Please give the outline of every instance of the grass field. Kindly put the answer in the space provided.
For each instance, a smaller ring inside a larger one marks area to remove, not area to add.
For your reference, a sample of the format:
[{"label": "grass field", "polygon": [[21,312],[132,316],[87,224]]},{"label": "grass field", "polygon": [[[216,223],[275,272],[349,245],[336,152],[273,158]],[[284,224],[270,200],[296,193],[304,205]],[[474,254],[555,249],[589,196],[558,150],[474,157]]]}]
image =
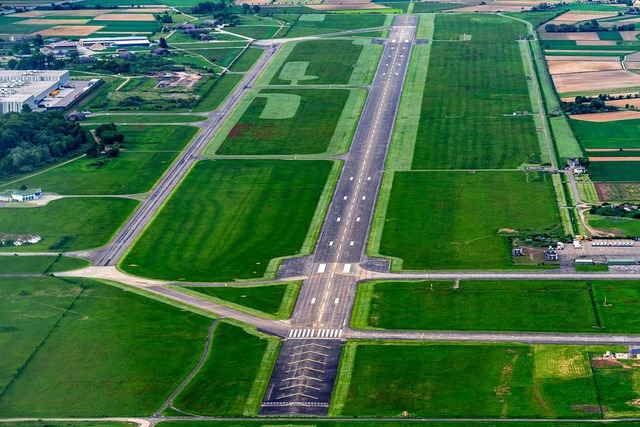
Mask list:
[{"label": "grass field", "polygon": [[380,253],[404,259],[402,269],[421,269],[512,268],[508,238],[498,235],[499,229],[508,228],[523,232],[536,230],[540,232],[558,227],[559,219],[550,178],[544,174],[513,172],[480,172],[473,174],[462,172],[396,172],[393,185],[380,247]]},{"label": "grass field", "polygon": [[194,367],[202,351],[211,320],[123,290],[88,280],[63,280],[52,278],[0,278],[0,295],[3,307],[12,307],[0,314],[4,329],[0,337],[3,356],[0,362],[3,387],[0,392],[0,416],[7,417],[17,416],[44,417],[131,415],[149,414],[156,410]]},{"label": "grass field", "polygon": [[598,363],[594,361],[594,376],[596,387],[601,398],[601,404],[607,408],[607,418],[620,417],[637,417],[640,410],[638,403],[639,394],[637,385],[640,372],[636,362],[632,361],[621,361],[617,363]]},{"label": "grass field", "polygon": [[31,187],[41,187],[47,192],[69,195],[110,195],[143,193],[150,190],[188,141],[195,135],[197,128],[185,126],[119,126],[118,130],[125,135],[124,149],[117,158],[81,158],[23,180],[10,184],[6,188],[17,188],[23,185]]},{"label": "grass field", "polygon": [[248,332],[237,326],[222,322],[216,326],[211,346],[211,350],[203,367],[174,402],[174,407],[192,414],[227,416],[256,416],[267,385],[263,378],[259,378],[261,370],[265,372],[268,380],[279,348],[279,340]]},{"label": "grass field", "polygon": [[[524,33],[523,25],[507,18],[485,15],[444,15],[436,15],[436,24],[426,83],[426,90],[422,102],[422,110],[412,169],[471,168],[513,168],[525,162],[528,157],[540,152],[532,116],[511,116],[514,111],[531,111],[521,56],[515,37]],[[471,41],[462,42],[458,40],[465,34]]]},{"label": "grass field", "polygon": [[640,181],[640,163],[633,161],[623,161],[619,162],[591,162],[588,171],[590,176],[593,181],[612,181],[621,182]]},{"label": "grass field", "polygon": [[613,233],[621,237],[640,237],[640,220],[629,218],[595,216],[594,216],[589,215],[588,218],[588,222],[591,227],[600,230]]},{"label": "grass field", "polygon": [[[360,286],[357,307],[352,321],[354,326],[390,329],[485,331],[620,333],[637,333],[640,329],[640,323],[628,320],[634,311],[640,292],[634,282],[568,281],[462,281],[459,290],[454,290],[452,282],[425,281],[421,282],[372,282]],[[603,307],[605,293],[611,306]]]},{"label": "grass field", "polygon": [[270,260],[277,257],[298,254],[306,236],[331,167],[331,162],[315,161],[294,162],[280,161],[205,161],[197,164],[141,237],[120,266],[132,274],[153,277],[194,281],[223,281],[238,278],[254,278],[263,276]]},{"label": "grass field", "polygon": [[298,42],[286,59],[286,61],[272,80],[270,84],[347,84],[363,49],[362,45],[349,40],[311,40],[313,41]]},{"label": "grass field", "polygon": [[637,136],[640,131],[640,119],[631,120],[604,122],[598,123],[579,120],[570,120],[571,127],[580,143],[584,148],[640,148],[640,143]]},{"label": "grass field", "polygon": [[[598,418],[600,413],[584,412],[585,405],[598,406],[597,398],[584,347],[571,352],[549,351],[538,353],[536,347],[517,344],[509,345],[437,344],[415,345],[363,345],[349,344],[343,355],[341,369],[352,369],[349,375],[339,376],[338,389],[346,390],[343,395],[335,395],[332,404],[342,409],[332,415],[397,417],[405,410],[413,417],[465,417],[476,418],[551,417]],[[347,359],[350,352],[354,364],[350,367]]]},{"label": "grass field", "polygon": [[230,69],[231,71],[240,72],[248,71],[257,61],[262,55],[263,51],[259,49],[251,48],[247,48],[244,52],[236,62],[234,62]]},{"label": "grass field", "polygon": [[0,256],[0,271],[4,274],[22,274],[29,273],[33,274],[42,273],[50,273],[77,269],[88,266],[89,262],[83,259],[66,257],[52,256]]},{"label": "grass field", "polygon": [[136,200],[117,198],[74,198],[70,199],[54,200],[44,207],[30,208],[10,208],[0,209],[0,216],[1,232],[13,234],[35,234],[42,237],[42,241],[34,245],[24,246],[19,249],[12,247],[2,249],[12,251],[41,251],[52,250],[57,252],[86,249],[102,246],[106,243],[138,204]]},{"label": "grass field", "polygon": [[552,10],[548,11],[540,11],[534,12],[530,11],[515,13],[510,12],[504,14],[513,17],[524,20],[532,24],[534,28],[535,28],[561,14],[565,10]]},{"label": "grass field", "polygon": [[196,112],[205,112],[212,111],[219,107],[233,90],[238,83],[242,80],[243,76],[235,74],[225,74],[221,77],[212,81],[201,88],[201,97],[199,101],[193,109]]},{"label": "grass field", "polygon": [[332,33],[350,30],[370,28],[384,26],[387,16],[374,14],[364,14],[360,15],[350,14],[325,14],[324,19],[320,21],[302,20],[298,19],[293,24],[285,36],[290,38]]},{"label": "grass field", "polygon": [[[286,427],[296,426],[307,427],[356,427],[360,426],[371,427],[402,427],[410,423],[404,420],[398,421],[366,420],[361,419],[352,421],[337,421],[317,419],[318,420],[302,421],[286,420]],[[199,422],[187,421],[170,421],[161,423],[161,427],[271,427],[283,427],[282,421],[269,421],[261,419],[257,420],[217,421],[203,421]],[[429,421],[427,425],[431,427],[540,427],[541,423],[532,421],[483,421],[479,420],[474,422],[446,421]],[[545,427],[602,427],[602,422],[583,422],[549,421],[541,424]],[[635,422],[616,422],[615,427],[636,427]],[[35,427],[29,425],[8,423],[7,427]],[[61,427],[56,424],[52,424],[52,427]]]},{"label": "grass field", "polygon": [[277,154],[308,154],[325,152],[328,147],[349,96],[349,90],[315,89],[317,90],[262,90],[253,101],[233,128],[220,148],[218,154],[227,155],[250,154],[254,155]]},{"label": "grass field", "polygon": [[109,114],[107,115],[96,115],[87,117],[83,122],[83,124],[120,123],[138,123],[142,124],[149,123],[188,123],[206,120],[206,117],[193,115],[162,115],[140,114]]},{"label": "grass field", "polygon": [[188,287],[192,290],[238,306],[245,307],[262,312],[279,319],[290,318],[300,286],[300,282],[292,282],[272,285],[236,286],[231,285],[222,287]]}]

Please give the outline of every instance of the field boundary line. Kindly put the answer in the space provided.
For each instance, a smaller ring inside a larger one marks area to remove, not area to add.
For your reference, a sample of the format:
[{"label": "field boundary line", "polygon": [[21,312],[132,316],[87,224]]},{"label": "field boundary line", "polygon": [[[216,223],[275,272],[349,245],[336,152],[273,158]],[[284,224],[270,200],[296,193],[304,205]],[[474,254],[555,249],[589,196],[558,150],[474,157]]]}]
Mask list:
[{"label": "field boundary line", "polygon": [[243,411],[243,416],[256,416],[259,411],[265,394],[280,351],[281,343],[280,339],[270,336],[262,338],[267,340],[267,345],[257,373],[256,374],[253,385],[245,403],[245,407]]},{"label": "field boundary line", "polygon": [[[289,319],[293,312],[294,307],[302,285],[302,281],[293,281],[288,283],[280,305],[278,309],[278,314],[276,317],[284,319]],[[283,282],[284,284],[288,282]]]},{"label": "field boundary line", "polygon": [[381,58],[383,51],[383,45],[370,43],[368,40],[360,39],[355,39],[352,44],[362,46],[362,50],[355,65],[348,83],[350,85],[367,84],[371,84]]},{"label": "field boundary line", "polygon": [[341,413],[345,404],[355,363],[356,354],[359,343],[350,341],[344,345],[338,369],[337,378],[330,401],[328,416],[333,417],[339,416]]},{"label": "field boundary line", "polygon": [[347,152],[356,129],[368,94],[367,90],[361,89],[349,89],[349,95],[346,101],[341,114],[336,124],[332,137],[326,150],[323,155],[341,154]]}]

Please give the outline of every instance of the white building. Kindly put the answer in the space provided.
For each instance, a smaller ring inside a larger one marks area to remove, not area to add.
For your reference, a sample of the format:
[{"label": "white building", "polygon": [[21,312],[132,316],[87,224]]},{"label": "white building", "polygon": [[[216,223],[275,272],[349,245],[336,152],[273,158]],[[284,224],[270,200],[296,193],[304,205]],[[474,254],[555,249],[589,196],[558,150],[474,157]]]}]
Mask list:
[{"label": "white building", "polygon": [[42,195],[42,190],[39,188],[29,188],[25,190],[8,190],[0,194],[0,201],[7,202],[23,202],[35,200],[39,199]]},{"label": "white building", "polygon": [[41,100],[48,96],[52,92],[69,83],[69,71],[64,70],[60,71],[18,70],[0,70],[0,114],[12,112],[20,112],[25,104],[34,109]]},{"label": "white building", "polygon": [[89,48],[95,45],[99,45],[106,48],[113,47],[147,46],[148,48],[151,44],[147,37],[139,36],[131,36],[127,37],[102,37],[84,38],[79,40],[78,45],[82,47]]}]

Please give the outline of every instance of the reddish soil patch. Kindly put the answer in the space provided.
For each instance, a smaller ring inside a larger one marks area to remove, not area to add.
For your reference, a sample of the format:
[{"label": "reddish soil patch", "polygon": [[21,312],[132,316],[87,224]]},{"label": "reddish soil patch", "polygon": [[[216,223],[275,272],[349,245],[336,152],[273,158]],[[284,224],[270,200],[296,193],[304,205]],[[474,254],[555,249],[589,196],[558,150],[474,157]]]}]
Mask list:
[{"label": "reddish soil patch", "polygon": [[640,111],[614,111],[616,112],[600,113],[587,114],[571,115],[570,117],[575,120],[579,120],[593,122],[606,122],[622,120],[629,120],[636,119],[640,118]]}]

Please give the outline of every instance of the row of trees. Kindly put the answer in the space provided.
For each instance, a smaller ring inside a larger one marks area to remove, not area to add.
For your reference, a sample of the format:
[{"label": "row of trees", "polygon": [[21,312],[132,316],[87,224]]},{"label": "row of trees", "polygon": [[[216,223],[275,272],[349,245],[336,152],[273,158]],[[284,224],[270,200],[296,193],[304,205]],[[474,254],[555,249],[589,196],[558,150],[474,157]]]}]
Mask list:
[{"label": "row of trees", "polygon": [[[578,96],[580,97],[576,97],[576,102],[561,102],[561,107],[564,112],[568,114],[580,114],[597,113],[617,111],[619,107],[613,106],[607,106],[605,102],[599,98],[587,98]],[[585,102],[581,101],[585,100]]]},{"label": "row of trees", "polygon": [[106,157],[116,157],[119,155],[121,146],[125,140],[124,134],[118,132],[116,125],[112,123],[101,125],[95,129],[95,133],[101,143],[92,144],[86,151],[86,156],[90,158],[98,157],[103,151]]},{"label": "row of trees", "polygon": [[608,216],[621,217],[625,217],[629,218],[640,219],[640,215],[639,206],[630,204],[612,205],[608,203],[605,203],[600,206],[591,207],[589,212],[594,215]]},{"label": "row of trees", "polygon": [[208,1],[199,3],[191,9],[193,14],[208,15],[213,15],[214,18],[222,24],[230,24],[234,25],[239,21],[239,17],[233,10],[233,2],[231,1],[222,0],[219,2],[212,2]]},{"label": "row of trees", "polygon": [[631,31],[635,30],[635,25],[634,23],[619,26],[613,25],[610,29],[606,27],[601,26],[596,19],[579,24],[548,24],[544,27],[546,32],[551,33],[583,32],[595,32],[618,31]]},{"label": "row of trees", "polygon": [[39,113],[26,112],[20,113],[11,113],[0,115],[0,177],[4,178],[14,174],[31,172],[45,165],[53,162],[69,153],[79,149],[86,141],[85,132],[77,122],[67,122],[61,112],[46,111]]}]

